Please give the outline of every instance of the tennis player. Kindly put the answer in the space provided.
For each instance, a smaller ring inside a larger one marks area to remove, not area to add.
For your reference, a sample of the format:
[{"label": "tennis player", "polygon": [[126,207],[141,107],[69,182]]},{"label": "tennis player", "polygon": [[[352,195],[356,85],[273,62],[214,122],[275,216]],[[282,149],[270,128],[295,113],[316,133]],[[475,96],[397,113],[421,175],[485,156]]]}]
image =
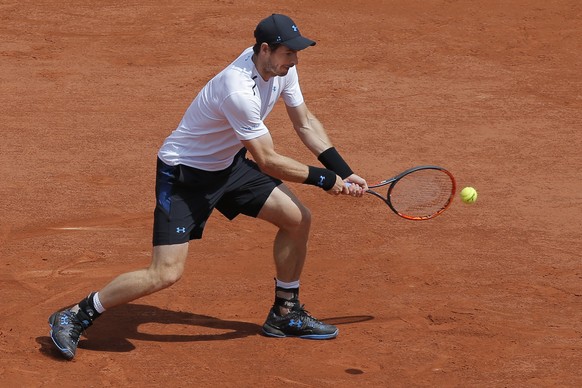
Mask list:
[{"label": "tennis player", "polygon": [[[274,243],[274,260],[276,269],[274,302],[263,326],[263,334],[274,337],[297,337],[311,339],[330,339],[338,336],[338,329],[311,316],[299,301],[300,276],[304,265],[312,214],[282,181],[302,183],[320,188],[328,194],[361,197],[368,186],[364,179],[355,174],[333,145],[320,122],[306,106],[300,87],[297,70],[298,52],[316,43],[301,35],[297,25],[286,15],[274,14],[259,22],[254,33],[256,43],[242,52],[239,57],[205,85],[188,108],[178,126],[165,140],[158,153],[156,187],[156,205],[154,215],[152,260],[149,267],[120,275],[100,290],[92,292],[73,307],[53,313],[49,319],[51,338],[65,358],[71,359],[75,356],[80,334],[108,309],[169,287],[181,278],[187,257],[189,241],[202,238],[207,219],[215,208],[230,220],[241,214],[267,221],[278,228]],[[280,96],[284,102],[292,125],[302,142],[318,159],[324,167],[306,165],[276,151],[271,135],[264,121]]]}]

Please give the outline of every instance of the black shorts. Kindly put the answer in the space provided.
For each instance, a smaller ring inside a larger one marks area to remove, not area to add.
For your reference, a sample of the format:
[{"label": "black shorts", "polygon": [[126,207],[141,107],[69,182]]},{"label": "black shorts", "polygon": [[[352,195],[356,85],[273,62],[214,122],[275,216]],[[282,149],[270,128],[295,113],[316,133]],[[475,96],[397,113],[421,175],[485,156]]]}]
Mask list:
[{"label": "black shorts", "polygon": [[153,246],[178,244],[202,237],[204,227],[214,208],[218,209],[221,213],[231,220],[239,214],[244,214],[251,217],[256,217],[274,188],[283,182],[261,172],[255,162],[245,158],[246,151],[244,147],[235,157],[231,166],[221,171],[206,171],[182,165],[172,166],[167,165],[158,158],[156,178],[156,207],[154,213]]}]

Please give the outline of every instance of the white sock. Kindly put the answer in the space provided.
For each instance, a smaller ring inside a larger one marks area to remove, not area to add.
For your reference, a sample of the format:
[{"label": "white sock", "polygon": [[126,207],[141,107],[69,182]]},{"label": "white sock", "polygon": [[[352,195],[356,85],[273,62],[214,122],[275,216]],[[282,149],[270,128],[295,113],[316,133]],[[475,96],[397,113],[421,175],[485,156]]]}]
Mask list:
[{"label": "white sock", "polygon": [[95,307],[95,310],[100,314],[107,310],[102,306],[102,305],[99,299],[99,294],[97,291],[94,295],[93,299],[93,303]]},{"label": "white sock", "polygon": [[299,288],[300,282],[299,280],[287,283],[288,282],[283,282],[278,279],[276,279],[276,286],[285,289],[295,289]]}]

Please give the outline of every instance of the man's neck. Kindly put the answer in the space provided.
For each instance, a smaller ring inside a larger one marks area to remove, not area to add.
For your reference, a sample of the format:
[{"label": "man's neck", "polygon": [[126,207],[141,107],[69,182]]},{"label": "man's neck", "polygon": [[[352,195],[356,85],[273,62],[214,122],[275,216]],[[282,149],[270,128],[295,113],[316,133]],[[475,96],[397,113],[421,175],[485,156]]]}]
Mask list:
[{"label": "man's neck", "polygon": [[265,68],[261,66],[260,66],[259,62],[258,57],[255,53],[254,55],[253,53],[252,60],[259,74],[264,81],[268,81],[271,77],[271,75],[263,69]]}]

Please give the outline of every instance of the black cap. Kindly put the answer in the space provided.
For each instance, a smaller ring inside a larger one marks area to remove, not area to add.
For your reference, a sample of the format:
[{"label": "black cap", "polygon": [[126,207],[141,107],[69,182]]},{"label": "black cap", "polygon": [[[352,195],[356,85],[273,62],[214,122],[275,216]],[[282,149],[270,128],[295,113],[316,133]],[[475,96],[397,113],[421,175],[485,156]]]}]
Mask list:
[{"label": "black cap", "polygon": [[255,30],[254,34],[257,43],[282,44],[291,49],[299,51],[316,44],[317,43],[302,36],[301,35],[298,28],[290,17],[280,14],[272,14],[272,15],[260,21]]}]

